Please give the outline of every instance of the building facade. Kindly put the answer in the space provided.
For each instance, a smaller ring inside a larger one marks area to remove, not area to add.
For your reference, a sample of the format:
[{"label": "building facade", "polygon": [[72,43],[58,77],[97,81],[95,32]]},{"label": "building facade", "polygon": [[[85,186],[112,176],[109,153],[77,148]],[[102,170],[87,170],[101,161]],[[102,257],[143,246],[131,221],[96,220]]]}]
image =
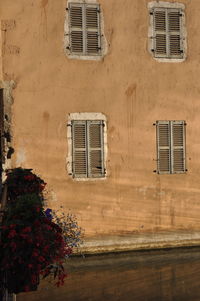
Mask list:
[{"label": "building facade", "polygon": [[129,238],[138,236],[131,244],[137,244],[139,238],[154,234],[153,240],[147,240],[149,245],[159,237],[166,235],[165,243],[183,237],[189,233],[190,240],[199,239],[195,234],[200,230],[200,123],[199,119],[200,109],[199,99],[200,95],[200,40],[198,36],[200,4],[198,0],[164,1],[132,0],[117,1],[113,0],[73,0],[65,1],[39,0],[17,1],[5,0],[0,2],[1,36],[0,71],[0,87],[3,92],[5,132],[10,132],[10,137],[3,137],[5,144],[4,154],[5,158],[4,168],[17,167],[31,168],[48,183],[48,207],[74,213],[77,217],[79,223],[85,230],[85,236],[93,247],[98,244],[103,245],[105,240],[110,246],[126,236],[126,243],[130,242]]}]

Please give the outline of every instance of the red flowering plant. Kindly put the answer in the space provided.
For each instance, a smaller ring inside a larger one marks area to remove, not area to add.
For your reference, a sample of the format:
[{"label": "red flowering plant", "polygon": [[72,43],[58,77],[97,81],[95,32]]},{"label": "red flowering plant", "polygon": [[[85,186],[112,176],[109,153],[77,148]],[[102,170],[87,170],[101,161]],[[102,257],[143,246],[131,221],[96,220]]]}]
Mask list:
[{"label": "red flowering plant", "polygon": [[[63,221],[54,213],[49,209],[45,210],[43,206],[44,201],[44,197],[42,192],[46,183],[39,177],[32,173],[31,169],[26,169],[16,168],[8,172],[6,183],[8,191],[7,196],[7,208],[3,220],[3,224],[1,233],[0,250],[0,285],[5,288],[11,293],[17,293],[27,291],[36,290],[39,283],[40,276],[45,277],[52,274],[56,282],[56,286],[63,285],[66,275],[63,265],[64,261],[72,252],[72,248],[80,242],[81,228],[79,228],[75,220],[77,232],[73,229],[75,236],[67,237],[66,227],[63,227]],[[68,229],[73,228],[68,221]],[[75,245],[72,244],[74,239]]]}]

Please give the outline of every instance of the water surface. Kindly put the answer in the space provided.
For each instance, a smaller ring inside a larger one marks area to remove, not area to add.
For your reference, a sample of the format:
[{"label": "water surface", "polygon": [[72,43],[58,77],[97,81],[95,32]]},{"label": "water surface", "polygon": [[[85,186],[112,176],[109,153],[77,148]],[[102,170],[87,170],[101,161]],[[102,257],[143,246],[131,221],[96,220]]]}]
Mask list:
[{"label": "water surface", "polygon": [[161,251],[132,252],[121,254],[112,254],[100,256],[72,257],[68,262],[67,268],[69,275],[64,286],[58,289],[45,281],[40,286],[37,292],[22,294],[17,297],[17,301],[74,301],[101,301],[105,300],[118,301],[200,301],[200,248],[180,249]]}]

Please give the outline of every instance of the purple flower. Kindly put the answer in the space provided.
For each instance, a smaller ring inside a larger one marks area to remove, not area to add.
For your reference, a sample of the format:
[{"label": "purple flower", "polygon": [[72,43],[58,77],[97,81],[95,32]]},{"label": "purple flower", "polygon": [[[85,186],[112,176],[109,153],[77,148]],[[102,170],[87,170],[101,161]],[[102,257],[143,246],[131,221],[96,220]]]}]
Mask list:
[{"label": "purple flower", "polygon": [[52,218],[52,210],[48,208],[45,210],[45,213],[46,217],[50,220],[52,220],[53,216]]}]

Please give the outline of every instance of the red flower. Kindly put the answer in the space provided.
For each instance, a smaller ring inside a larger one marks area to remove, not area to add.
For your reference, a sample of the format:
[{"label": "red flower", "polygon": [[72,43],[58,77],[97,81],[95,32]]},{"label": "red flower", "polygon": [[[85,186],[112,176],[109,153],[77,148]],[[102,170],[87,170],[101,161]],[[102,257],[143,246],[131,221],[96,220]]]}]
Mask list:
[{"label": "red flower", "polygon": [[30,181],[35,179],[34,175],[28,175],[24,176],[24,179]]},{"label": "red flower", "polygon": [[28,239],[30,237],[26,234],[22,234],[24,233],[20,234],[20,236],[24,239]]},{"label": "red flower", "polygon": [[12,229],[16,227],[16,224],[10,224],[10,228]]},{"label": "red flower", "polygon": [[31,227],[25,227],[22,231],[23,233],[27,233],[31,232]]},{"label": "red flower", "polygon": [[31,277],[31,282],[32,284],[36,284],[37,283],[37,279],[36,275],[33,274]]},{"label": "red flower", "polygon": [[28,286],[24,286],[24,291],[27,292],[30,290],[29,286],[27,285]]},{"label": "red flower", "polygon": [[41,225],[40,224],[40,223],[37,219],[35,222],[34,220],[34,225],[37,226]]},{"label": "red flower", "polygon": [[35,210],[36,208],[36,212],[40,212],[41,211],[41,207],[36,207]]},{"label": "red flower", "polygon": [[34,249],[32,253],[32,257],[38,257],[39,255],[39,254],[38,250]]},{"label": "red flower", "polygon": [[43,249],[44,253],[48,252],[48,251],[50,247],[47,245],[46,246],[45,245]]},{"label": "red flower", "polygon": [[16,236],[17,234],[18,233],[14,230],[11,230],[8,235],[8,238],[12,238]]},{"label": "red flower", "polygon": [[17,247],[17,245],[13,240],[10,244],[10,245],[12,249],[12,251],[15,251]]},{"label": "red flower", "polygon": [[39,188],[40,192],[43,191],[46,185],[46,183],[43,183],[39,185]]},{"label": "red flower", "polygon": [[46,259],[42,256],[39,256],[38,258],[39,262],[44,262],[45,260]]}]

